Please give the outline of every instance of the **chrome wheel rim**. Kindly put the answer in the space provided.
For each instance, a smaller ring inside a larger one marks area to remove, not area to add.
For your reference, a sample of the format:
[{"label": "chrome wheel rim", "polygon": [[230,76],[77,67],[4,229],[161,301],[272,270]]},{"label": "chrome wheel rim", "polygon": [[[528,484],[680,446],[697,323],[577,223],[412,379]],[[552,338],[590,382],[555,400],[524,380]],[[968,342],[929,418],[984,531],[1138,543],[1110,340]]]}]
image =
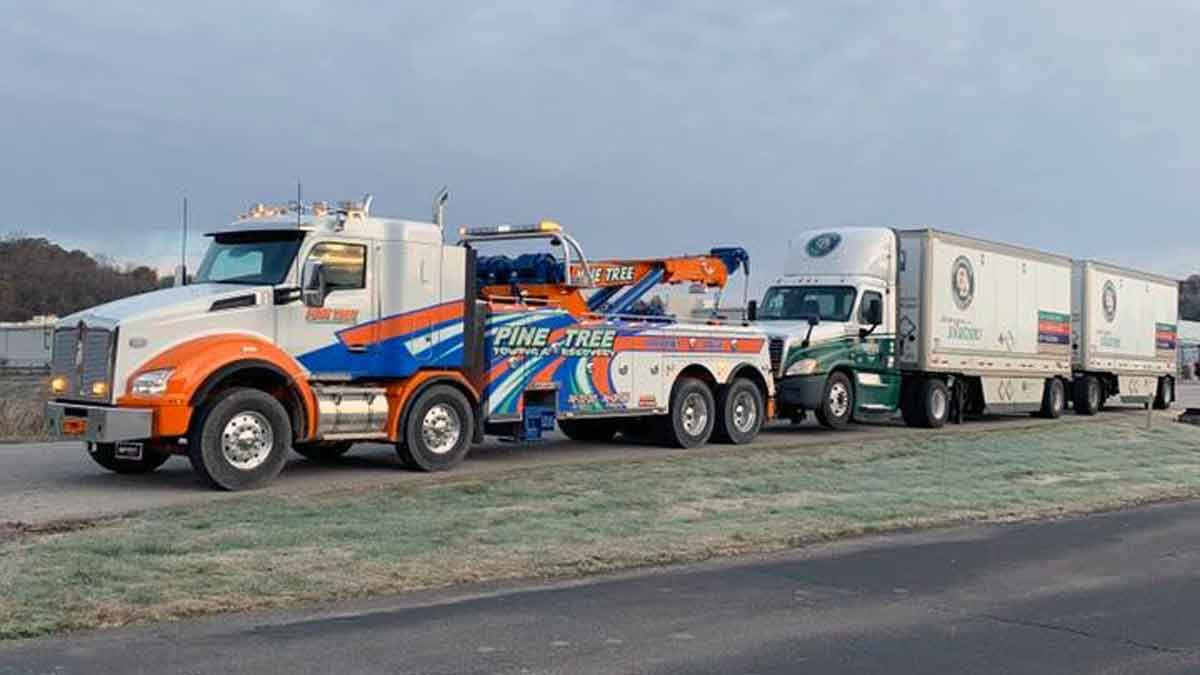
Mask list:
[{"label": "chrome wheel rim", "polygon": [[423,440],[427,448],[434,454],[443,455],[451,451],[458,443],[461,436],[461,421],[457,412],[453,407],[446,404],[439,403],[431,407],[423,417],[421,431]]},{"label": "chrome wheel rim", "polygon": [[709,416],[708,403],[700,393],[690,393],[684,399],[681,409],[681,421],[685,432],[690,436],[696,437],[701,435],[707,427]]},{"label": "chrome wheel rim", "polygon": [[227,463],[240,470],[252,470],[262,465],[268,459],[274,444],[274,433],[270,422],[264,415],[255,411],[243,411],[234,415],[226,424],[222,433],[221,444],[222,453]]},{"label": "chrome wheel rim", "polygon": [[1052,385],[1051,390],[1051,401],[1052,411],[1060,411],[1064,406],[1064,394],[1061,387]]},{"label": "chrome wheel rim", "polygon": [[941,419],[945,416],[947,408],[947,396],[945,391],[939,388],[935,388],[931,393],[930,404],[930,411],[933,419]]},{"label": "chrome wheel rim", "polygon": [[845,384],[841,382],[834,382],[830,388],[828,397],[828,401],[830,412],[834,417],[840,418],[845,416],[849,410],[849,391]]},{"label": "chrome wheel rim", "polygon": [[757,421],[758,416],[757,403],[751,392],[743,391],[736,394],[732,402],[732,417],[733,427],[740,432],[747,432],[752,430]]}]

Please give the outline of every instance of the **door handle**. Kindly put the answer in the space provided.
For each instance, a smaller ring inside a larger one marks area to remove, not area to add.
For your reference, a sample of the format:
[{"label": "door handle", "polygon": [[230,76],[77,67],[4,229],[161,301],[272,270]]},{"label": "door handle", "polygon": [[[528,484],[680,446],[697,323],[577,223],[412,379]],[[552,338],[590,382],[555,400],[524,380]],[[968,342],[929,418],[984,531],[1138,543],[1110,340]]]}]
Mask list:
[{"label": "door handle", "polygon": [[347,344],[346,347],[348,351],[359,353],[368,351],[368,345],[360,343],[355,343],[353,344]]}]

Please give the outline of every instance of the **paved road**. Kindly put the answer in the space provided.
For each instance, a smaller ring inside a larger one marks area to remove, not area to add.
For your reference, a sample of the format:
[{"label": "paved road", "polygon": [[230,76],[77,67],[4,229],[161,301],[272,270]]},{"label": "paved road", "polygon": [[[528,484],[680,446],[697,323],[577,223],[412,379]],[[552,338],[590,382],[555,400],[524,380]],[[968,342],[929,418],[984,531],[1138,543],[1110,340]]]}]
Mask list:
[{"label": "paved road", "polygon": [[0,647],[0,673],[367,673],[887,673],[1179,673],[1200,671],[1200,503],[1192,502],[1047,523],[966,528],[840,543],[779,556],[639,573],[584,582],[525,588],[485,588],[408,596],[365,604],[255,616],[230,616]]},{"label": "paved road", "polygon": [[[233,494],[213,491],[197,483],[185,458],[174,457],[156,472],[143,476],[122,476],[109,473],[92,462],[78,442],[56,443],[0,444],[0,522],[42,523],[48,521],[118,515],[138,510],[232,498]],[[318,466],[295,456],[281,476],[263,491],[270,494],[307,494],[408,481],[435,481],[550,464],[615,461],[688,452],[731,452],[729,446],[711,445],[698,451],[681,451],[619,442],[607,444],[574,443],[558,437],[545,442],[527,445],[491,443],[475,448],[463,466],[448,474],[422,474],[401,470],[390,445],[366,444],[356,447],[340,466]],[[957,433],[1064,423],[1093,423],[1118,414],[1137,415],[1136,409],[1125,409],[1089,419],[1068,415],[1056,422],[1021,416],[998,417],[932,432],[896,426],[854,426],[846,432],[830,433],[810,422],[799,427],[779,426],[767,430],[755,444],[737,450],[746,451],[771,447],[795,447],[802,451],[820,452],[834,443],[854,443],[906,434]]]}]

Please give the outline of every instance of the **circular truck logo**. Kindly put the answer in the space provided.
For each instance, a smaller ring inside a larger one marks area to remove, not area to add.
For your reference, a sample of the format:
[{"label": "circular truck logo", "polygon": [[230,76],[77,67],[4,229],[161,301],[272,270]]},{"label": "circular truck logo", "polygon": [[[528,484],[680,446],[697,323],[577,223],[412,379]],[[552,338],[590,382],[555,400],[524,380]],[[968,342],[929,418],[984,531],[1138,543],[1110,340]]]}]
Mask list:
[{"label": "circular truck logo", "polygon": [[1111,280],[1104,283],[1102,294],[1102,299],[1103,313],[1107,322],[1112,323],[1115,319],[1117,308],[1117,292],[1115,286]]},{"label": "circular truck logo", "polygon": [[836,233],[826,233],[810,239],[806,246],[807,253],[812,257],[823,257],[827,255],[837,248],[841,241],[841,236]]},{"label": "circular truck logo", "polygon": [[966,310],[972,303],[975,292],[975,281],[973,268],[969,259],[965,256],[960,256],[953,262],[951,278],[951,289],[955,303],[960,310]]}]

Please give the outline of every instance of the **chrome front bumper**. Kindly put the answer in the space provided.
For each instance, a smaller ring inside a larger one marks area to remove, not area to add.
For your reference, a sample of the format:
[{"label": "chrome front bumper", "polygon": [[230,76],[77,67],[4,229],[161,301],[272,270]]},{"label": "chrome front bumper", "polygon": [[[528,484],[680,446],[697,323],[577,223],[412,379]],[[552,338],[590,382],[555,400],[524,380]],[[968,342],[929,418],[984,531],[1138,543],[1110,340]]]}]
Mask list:
[{"label": "chrome front bumper", "polygon": [[46,404],[47,430],[51,437],[64,440],[71,439],[103,443],[147,439],[151,437],[153,422],[153,411],[149,409],[118,408],[66,402],[51,401]]}]

